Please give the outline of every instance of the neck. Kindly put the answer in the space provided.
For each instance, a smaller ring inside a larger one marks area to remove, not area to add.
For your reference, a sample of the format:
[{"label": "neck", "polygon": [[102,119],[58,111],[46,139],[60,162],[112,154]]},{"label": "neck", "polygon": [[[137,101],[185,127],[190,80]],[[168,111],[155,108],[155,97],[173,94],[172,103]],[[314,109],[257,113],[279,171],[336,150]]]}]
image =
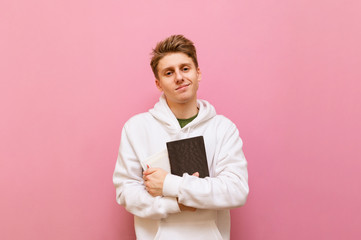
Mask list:
[{"label": "neck", "polygon": [[177,119],[186,119],[190,118],[194,116],[198,113],[197,103],[197,99],[195,97],[195,99],[186,103],[172,103],[167,101],[167,103],[173,113]]}]

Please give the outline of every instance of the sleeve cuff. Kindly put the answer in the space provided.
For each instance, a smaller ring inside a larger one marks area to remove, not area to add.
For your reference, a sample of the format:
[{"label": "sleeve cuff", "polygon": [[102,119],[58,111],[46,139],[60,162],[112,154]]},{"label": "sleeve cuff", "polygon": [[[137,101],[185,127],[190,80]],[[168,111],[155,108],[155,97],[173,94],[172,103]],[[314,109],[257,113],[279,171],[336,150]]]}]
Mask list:
[{"label": "sleeve cuff", "polygon": [[182,177],[177,176],[172,174],[167,174],[163,184],[163,196],[168,197],[178,197],[179,189],[179,187],[182,181]]},{"label": "sleeve cuff", "polygon": [[167,213],[177,213],[181,212],[177,199],[172,197],[164,197],[161,199],[163,199],[165,206],[167,210]]}]

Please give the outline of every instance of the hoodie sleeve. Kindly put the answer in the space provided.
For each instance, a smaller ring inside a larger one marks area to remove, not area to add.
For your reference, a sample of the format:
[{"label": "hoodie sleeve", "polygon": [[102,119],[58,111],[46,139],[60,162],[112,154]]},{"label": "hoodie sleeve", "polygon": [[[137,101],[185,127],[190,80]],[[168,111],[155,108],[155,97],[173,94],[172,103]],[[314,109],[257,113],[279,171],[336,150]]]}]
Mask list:
[{"label": "hoodie sleeve", "polygon": [[246,201],[249,192],[248,181],[247,163],[242,150],[243,143],[239,136],[239,133],[235,125],[231,122],[231,126],[224,131],[224,135],[219,142],[217,148],[219,149],[218,153],[214,158],[215,173],[213,177],[199,178],[185,174],[181,177],[174,175],[168,174],[163,185],[163,195],[169,197],[178,197],[178,201],[184,205],[201,209],[228,209],[238,207],[244,205]]},{"label": "hoodie sleeve", "polygon": [[172,197],[152,197],[146,190],[143,182],[142,173],[143,171],[140,163],[136,155],[133,147],[126,131],[126,126],[124,126],[122,133],[120,146],[113,176],[113,182],[116,189],[116,199],[117,203],[125,207],[127,211],[137,216],[144,218],[148,218],[159,219],[167,217],[168,214],[173,213],[180,212],[180,210],[176,198]]}]

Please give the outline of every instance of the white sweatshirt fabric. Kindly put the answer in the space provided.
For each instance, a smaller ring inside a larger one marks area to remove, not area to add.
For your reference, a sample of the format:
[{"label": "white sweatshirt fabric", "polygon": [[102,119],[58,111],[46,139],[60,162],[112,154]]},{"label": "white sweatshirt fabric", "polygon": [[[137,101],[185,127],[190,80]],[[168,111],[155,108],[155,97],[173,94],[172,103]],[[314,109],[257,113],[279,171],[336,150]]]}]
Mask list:
[{"label": "white sweatshirt fabric", "polygon": [[[248,182],[247,163],[242,150],[243,144],[236,126],[228,118],[216,114],[214,107],[206,101],[202,100],[197,101],[199,112],[197,117],[182,129],[166,102],[163,94],[159,100],[149,112],[136,115],[126,122],[123,128],[118,156],[113,177],[113,182],[116,189],[116,201],[134,215],[134,222],[137,239],[143,240],[154,239],[179,239],[196,240],[230,239],[230,214],[229,209],[241,206],[245,204],[249,191]],[[153,197],[146,191],[142,177],[142,170],[141,162],[166,150],[166,142],[192,137],[203,136],[204,138],[210,177],[200,178],[186,174],[181,177],[169,174],[165,178],[163,189],[163,196]],[[194,212],[186,211],[181,212],[177,202],[198,209]]]}]

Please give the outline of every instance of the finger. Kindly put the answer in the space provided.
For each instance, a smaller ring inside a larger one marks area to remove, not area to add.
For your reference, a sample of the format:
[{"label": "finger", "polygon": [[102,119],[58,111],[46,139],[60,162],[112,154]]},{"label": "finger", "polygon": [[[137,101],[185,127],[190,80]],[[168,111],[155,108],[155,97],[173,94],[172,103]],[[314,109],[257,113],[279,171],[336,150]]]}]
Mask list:
[{"label": "finger", "polygon": [[191,175],[193,176],[199,177],[199,172],[196,172]]},{"label": "finger", "polygon": [[148,175],[143,175],[143,180],[145,181],[149,180],[149,179]]},{"label": "finger", "polygon": [[144,172],[143,174],[145,175],[148,175],[153,173],[157,171],[157,168],[149,168],[145,171]]}]

